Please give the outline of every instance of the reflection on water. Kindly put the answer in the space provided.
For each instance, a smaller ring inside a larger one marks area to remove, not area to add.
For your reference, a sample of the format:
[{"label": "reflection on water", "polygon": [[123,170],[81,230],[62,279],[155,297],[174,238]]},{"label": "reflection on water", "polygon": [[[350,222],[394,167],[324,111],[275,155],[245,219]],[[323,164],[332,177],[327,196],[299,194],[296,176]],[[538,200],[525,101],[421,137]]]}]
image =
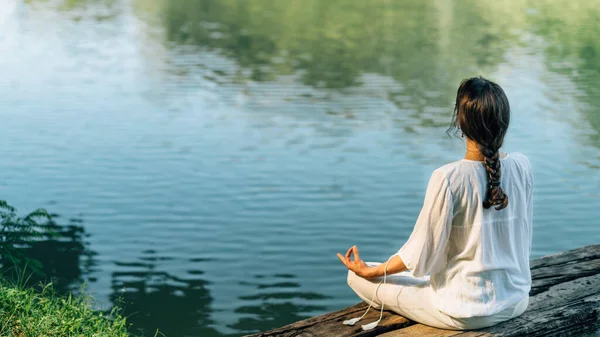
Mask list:
[{"label": "reflection on water", "polygon": [[86,281],[86,276],[94,272],[96,263],[94,259],[95,253],[89,246],[82,219],[75,218],[69,219],[69,224],[65,225],[58,224],[55,220],[59,217],[56,214],[47,224],[48,228],[54,233],[52,235],[48,234],[36,241],[31,243],[25,253],[32,258],[41,262],[43,275],[30,278],[30,282],[38,283],[43,280],[52,282],[54,289],[62,293],[79,289],[82,282]]},{"label": "reflection on water", "polygon": [[[128,322],[132,324],[132,332],[152,336],[158,330],[166,336],[219,336],[223,334],[212,328],[216,322],[210,318],[213,300],[208,289],[209,282],[204,279],[205,273],[198,269],[188,270],[185,277],[177,277],[162,269],[174,263],[188,267],[194,266],[200,259],[194,259],[186,263],[169,258],[157,256],[155,251],[149,250],[135,262],[115,262],[118,271],[112,273],[112,290],[110,301],[123,309],[123,314],[128,317]],[[267,329],[310,317],[307,313],[327,311],[327,306],[309,304],[317,300],[326,300],[331,298],[315,292],[304,292],[300,290],[300,284],[296,282],[296,276],[289,274],[276,274],[267,276],[258,275],[254,277],[255,282],[239,282],[239,286],[256,290],[252,295],[239,296],[235,311],[240,317],[235,323],[228,325],[232,330],[238,332],[225,335],[238,335],[259,332]]]},{"label": "reflection on water", "polygon": [[[558,82],[557,94],[567,95],[576,102],[577,107],[587,119],[587,123],[577,126],[582,132],[587,133],[592,144],[600,147],[600,113],[597,108],[600,104],[600,88],[595,84],[600,76],[600,44],[595,37],[600,33],[600,25],[598,20],[600,16],[600,11],[596,3],[592,2],[585,3],[580,6],[572,3],[563,3],[547,1],[532,17],[535,33],[553,38],[545,47],[546,63],[552,71],[566,76],[574,82],[576,87],[566,92]],[[594,132],[585,132],[590,126]],[[562,114],[570,114],[567,110]]]},{"label": "reflection on water", "polygon": [[513,113],[505,150],[526,152],[536,172],[533,257],[597,242],[600,180],[600,49],[596,36],[600,33],[600,9],[595,3],[563,0],[499,1],[410,1],[130,0],[0,0],[0,117],[4,126],[0,136],[2,191],[19,209],[45,206],[69,218],[85,218],[85,223],[71,222],[64,230],[65,240],[41,244],[34,251],[67,289],[84,279],[104,306],[122,301],[136,328],[151,336],[157,327],[168,336],[208,336],[237,335],[270,328],[357,302],[334,253],[356,243],[367,259],[383,260],[407,239],[421,204],[428,176],[434,168],[462,156],[463,145],[446,137],[457,84],[465,77],[480,74],[496,80],[507,90]]},{"label": "reflection on water", "polygon": [[[110,298],[113,303],[123,308],[123,314],[128,317],[128,322],[132,324],[132,328],[136,333],[151,336],[158,330],[167,336],[206,336],[217,335],[217,331],[207,326],[214,324],[210,317],[212,298],[207,288],[208,281],[201,278],[203,272],[198,270],[189,271],[186,277],[177,277],[161,269],[158,263],[165,264],[178,263],[172,259],[156,256],[155,251],[149,250],[135,262],[116,262],[117,271],[112,273],[112,291]],[[194,264],[187,262],[188,267]]]},{"label": "reflection on water", "polygon": [[[346,91],[330,91],[326,89],[352,89],[363,97],[352,105],[340,107],[328,107],[327,111],[352,117],[352,110],[360,110],[361,106],[369,109],[378,100],[396,104],[403,114],[418,120],[418,124],[426,127],[446,125],[448,110],[451,106],[449,98],[455,90],[456,83],[467,74],[483,69],[489,71],[503,61],[503,54],[515,39],[507,22],[491,24],[492,18],[487,11],[478,10],[476,1],[462,1],[449,5],[442,2],[392,2],[385,0],[371,1],[367,3],[340,1],[325,4],[317,0],[290,3],[261,0],[249,2],[215,0],[165,1],[163,12],[167,39],[179,45],[198,45],[200,50],[191,49],[189,55],[197,55],[198,51],[211,50],[236,62],[218,64],[212,59],[199,58],[194,63],[184,62],[178,70],[188,72],[198,66],[206,78],[220,84],[224,81],[244,86],[250,95],[255,89],[251,82],[279,82],[279,87],[268,86],[266,95],[309,104],[332,102],[340,104],[336,98]],[[300,83],[320,90],[297,88]],[[291,76],[292,82],[281,80],[282,76]],[[450,44],[449,35],[459,37]],[[455,13],[468,13],[454,18]],[[226,94],[225,98],[236,98]]]},{"label": "reflection on water", "polygon": [[234,323],[230,327],[245,334],[260,332],[311,317],[308,313],[315,312],[322,312],[327,310],[327,306],[311,304],[316,300],[327,300],[331,297],[313,292],[304,292],[300,290],[300,285],[295,275],[287,274],[276,274],[274,275],[256,275],[253,282],[240,282],[240,286],[248,286],[256,289],[258,293],[239,297],[239,307],[235,309],[235,312],[244,316]]},{"label": "reflection on water", "polygon": [[41,263],[41,269],[35,272],[26,265],[16,266],[9,264],[2,266],[2,275],[6,278],[25,285],[36,286],[42,284],[52,283],[54,290],[63,294],[69,291],[79,291],[82,283],[88,280],[87,276],[94,271],[95,262],[94,257],[95,253],[90,249],[82,220],[77,218],[69,219],[68,224],[61,224],[60,216],[56,214],[51,214],[51,219],[39,224],[42,231],[38,231],[37,235],[21,245],[20,253],[27,258]]}]

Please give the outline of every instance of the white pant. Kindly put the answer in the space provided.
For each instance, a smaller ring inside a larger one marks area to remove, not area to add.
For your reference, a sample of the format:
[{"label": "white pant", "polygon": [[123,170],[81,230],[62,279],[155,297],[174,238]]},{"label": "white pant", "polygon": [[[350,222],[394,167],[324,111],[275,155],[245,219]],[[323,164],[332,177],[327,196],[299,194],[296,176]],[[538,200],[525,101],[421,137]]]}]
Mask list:
[{"label": "white pant", "polygon": [[[467,318],[454,318],[438,310],[432,301],[434,294],[429,282],[429,277],[419,278],[413,277],[409,271],[387,276],[386,284],[378,285],[381,278],[370,280],[363,279],[350,270],[348,276],[348,284],[358,295],[361,299],[379,309],[383,300],[385,309],[391,310],[410,320],[437,328],[455,330],[464,330],[477,329],[494,325],[518,316],[524,312],[528,305],[528,296],[518,303],[498,313],[492,315]],[[371,266],[380,264],[370,262],[366,264]],[[371,302],[376,292],[377,293],[373,302]]]}]

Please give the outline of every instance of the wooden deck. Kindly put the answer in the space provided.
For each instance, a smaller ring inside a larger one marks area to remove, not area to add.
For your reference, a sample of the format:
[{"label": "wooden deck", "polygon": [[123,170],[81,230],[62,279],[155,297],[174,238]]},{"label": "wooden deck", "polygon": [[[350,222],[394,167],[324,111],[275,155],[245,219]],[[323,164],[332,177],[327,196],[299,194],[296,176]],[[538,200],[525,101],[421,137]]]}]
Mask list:
[{"label": "wooden deck", "polygon": [[[569,251],[540,258],[531,262],[532,278],[533,282],[527,311],[519,317],[488,328],[468,331],[456,331],[436,329],[408,320],[394,313],[384,311],[384,318],[376,329],[369,331],[362,331],[360,324],[353,326],[342,325],[343,320],[362,315],[367,305],[362,303],[331,313],[297,322],[271,331],[250,335],[252,337],[270,337],[274,336],[289,337],[321,337],[376,336],[389,337],[412,336],[435,336],[439,337],[458,336],[573,336],[600,331],[600,245],[592,245]],[[379,311],[373,309],[361,322],[371,322],[378,319]]]}]

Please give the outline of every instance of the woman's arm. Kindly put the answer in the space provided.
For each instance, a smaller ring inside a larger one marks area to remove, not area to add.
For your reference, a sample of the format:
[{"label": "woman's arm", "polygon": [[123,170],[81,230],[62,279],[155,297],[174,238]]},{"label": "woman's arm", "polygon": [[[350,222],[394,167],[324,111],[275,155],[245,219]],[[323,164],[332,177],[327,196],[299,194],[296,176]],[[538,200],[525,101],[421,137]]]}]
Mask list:
[{"label": "woman's arm", "polygon": [[[445,257],[446,247],[449,240],[454,212],[452,196],[448,180],[444,172],[440,170],[435,170],[432,175],[429,182],[423,206],[412,233],[407,241],[393,257],[388,260],[386,274],[392,274],[408,270],[409,265],[413,277],[423,277],[438,265],[445,265]],[[348,250],[345,257],[340,254],[338,256],[344,265],[359,276],[365,278],[374,278],[383,276],[386,263],[372,267],[367,266],[359,257],[358,250],[355,246]],[[354,261],[351,260],[351,253],[354,253]]]},{"label": "woman's arm", "polygon": [[389,275],[399,273],[408,270],[402,260],[398,255],[394,255],[387,263],[383,263],[379,265],[373,267],[369,267],[369,269],[365,271],[365,276],[361,277],[369,279],[371,278],[384,277],[384,270],[386,275]]},{"label": "woman's arm", "polygon": [[[381,265],[371,267],[367,266],[365,262],[360,259],[358,249],[355,245],[348,250],[345,257],[338,253],[337,255],[344,264],[349,269],[359,276],[366,279],[381,277],[385,274],[389,275],[401,272],[407,270],[405,265],[401,258],[397,255],[395,255],[388,260],[388,262],[380,264]],[[352,254],[354,254],[354,260],[350,259]]]}]

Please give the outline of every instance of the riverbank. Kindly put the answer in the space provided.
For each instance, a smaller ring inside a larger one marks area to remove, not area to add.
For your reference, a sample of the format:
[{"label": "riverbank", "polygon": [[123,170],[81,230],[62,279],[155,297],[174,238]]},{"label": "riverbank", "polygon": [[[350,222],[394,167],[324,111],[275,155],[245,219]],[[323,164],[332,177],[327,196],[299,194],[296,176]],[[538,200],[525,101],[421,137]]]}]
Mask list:
[{"label": "riverbank", "polygon": [[98,337],[102,336],[119,337],[128,337],[126,319],[118,314],[117,310],[113,310],[108,316],[104,313],[91,309],[91,298],[87,296],[58,296],[49,285],[40,290],[36,290],[32,288],[22,288],[1,280],[0,285],[0,336],[14,337],[31,336],[75,336]]}]

